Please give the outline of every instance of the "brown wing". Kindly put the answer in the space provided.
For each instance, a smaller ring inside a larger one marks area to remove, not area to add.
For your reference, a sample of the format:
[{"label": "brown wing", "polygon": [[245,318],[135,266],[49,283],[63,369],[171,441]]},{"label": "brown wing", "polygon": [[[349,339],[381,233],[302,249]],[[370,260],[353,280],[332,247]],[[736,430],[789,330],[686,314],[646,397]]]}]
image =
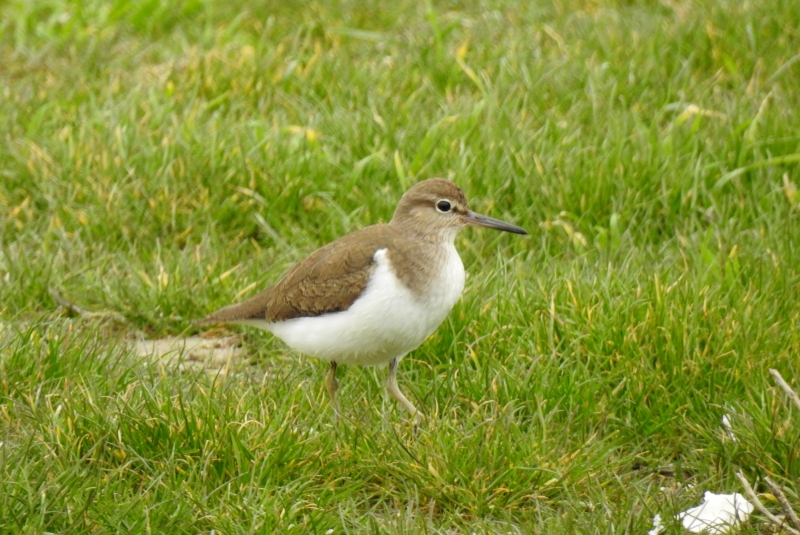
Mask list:
[{"label": "brown wing", "polygon": [[376,251],[387,246],[397,232],[387,225],[375,225],[347,235],[317,250],[290,271],[274,285],[262,291],[247,301],[220,309],[201,321],[200,324],[224,323],[250,319],[265,319],[270,322],[281,321],[299,317],[310,317],[348,309],[366,287],[374,262],[373,258]]}]

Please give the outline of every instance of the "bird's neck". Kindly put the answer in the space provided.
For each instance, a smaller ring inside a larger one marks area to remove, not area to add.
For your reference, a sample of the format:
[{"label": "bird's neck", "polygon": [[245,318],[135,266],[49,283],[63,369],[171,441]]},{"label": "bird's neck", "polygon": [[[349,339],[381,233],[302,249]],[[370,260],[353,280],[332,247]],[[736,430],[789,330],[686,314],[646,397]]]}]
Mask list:
[{"label": "bird's neck", "polygon": [[398,222],[393,219],[389,225],[397,230],[407,238],[416,241],[423,242],[429,245],[439,246],[444,247],[454,243],[455,238],[460,229],[451,227],[438,227],[428,226],[415,221],[406,221]]}]

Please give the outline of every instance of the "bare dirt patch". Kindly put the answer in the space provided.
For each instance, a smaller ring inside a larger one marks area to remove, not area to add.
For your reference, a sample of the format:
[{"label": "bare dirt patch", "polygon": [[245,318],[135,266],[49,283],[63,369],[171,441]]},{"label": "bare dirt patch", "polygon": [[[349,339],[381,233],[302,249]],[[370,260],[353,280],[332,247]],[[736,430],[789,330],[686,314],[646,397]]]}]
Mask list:
[{"label": "bare dirt patch", "polygon": [[167,366],[173,366],[182,371],[205,370],[209,372],[227,372],[242,362],[245,352],[241,342],[241,336],[230,336],[219,338],[205,338],[197,336],[188,337],[170,337],[152,340],[139,339],[132,342],[132,348],[136,356],[158,362]]}]

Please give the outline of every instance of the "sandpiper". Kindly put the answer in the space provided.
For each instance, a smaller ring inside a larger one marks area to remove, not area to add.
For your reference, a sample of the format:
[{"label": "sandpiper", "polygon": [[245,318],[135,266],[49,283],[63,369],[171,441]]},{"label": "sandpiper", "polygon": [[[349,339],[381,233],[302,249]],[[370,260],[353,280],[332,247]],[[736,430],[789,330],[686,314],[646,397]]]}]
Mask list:
[{"label": "sandpiper", "polygon": [[463,191],[449,179],[433,178],[415,184],[403,195],[389,223],[370,226],[349,234],[317,250],[283,276],[278,282],[246,301],[219,309],[198,324],[232,323],[248,325],[270,331],[293,349],[331,363],[325,381],[332,403],[336,408],[337,366],[341,364],[368,366],[389,363],[386,391],[418,421],[420,414],[397,386],[396,372],[398,364],[405,355],[419,346],[435,331],[460,297],[465,283],[465,273],[462,261],[454,245],[456,234],[466,226],[480,226],[520,234],[528,234],[524,229],[471,211]]}]

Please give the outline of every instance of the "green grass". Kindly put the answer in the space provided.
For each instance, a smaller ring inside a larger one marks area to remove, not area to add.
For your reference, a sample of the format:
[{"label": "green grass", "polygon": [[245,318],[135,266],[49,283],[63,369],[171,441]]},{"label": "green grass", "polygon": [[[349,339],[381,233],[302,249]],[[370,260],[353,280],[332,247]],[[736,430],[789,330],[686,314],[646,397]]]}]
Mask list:
[{"label": "green grass", "polygon": [[[766,474],[782,484],[794,505],[800,504],[800,427],[766,372],[775,367],[796,386],[800,376],[800,119],[799,2],[593,0],[446,2],[255,2],[205,0],[129,2],[9,1],[0,6],[0,416],[0,533],[646,533],[656,512],[679,534],[672,515],[698,503],[703,491],[740,492],[737,469],[754,482]],[[340,373],[345,418],[334,420],[322,382],[326,365],[294,354],[268,336],[248,332],[245,344],[251,361],[227,376],[185,373],[134,358],[125,340],[141,332],[150,337],[192,333],[191,321],[272,281],[314,248],[352,230],[388,219],[406,187],[430,176],[450,176],[465,189],[474,209],[527,227],[530,238],[468,229],[456,241],[470,275],[464,297],[436,334],[401,364],[400,385],[428,416],[418,433],[412,433],[401,410],[382,396],[383,370],[349,368]],[[51,289],[99,316],[70,317],[53,298]],[[739,440],[727,440],[719,423],[729,413]],[[740,533],[761,533],[758,514]]]}]

